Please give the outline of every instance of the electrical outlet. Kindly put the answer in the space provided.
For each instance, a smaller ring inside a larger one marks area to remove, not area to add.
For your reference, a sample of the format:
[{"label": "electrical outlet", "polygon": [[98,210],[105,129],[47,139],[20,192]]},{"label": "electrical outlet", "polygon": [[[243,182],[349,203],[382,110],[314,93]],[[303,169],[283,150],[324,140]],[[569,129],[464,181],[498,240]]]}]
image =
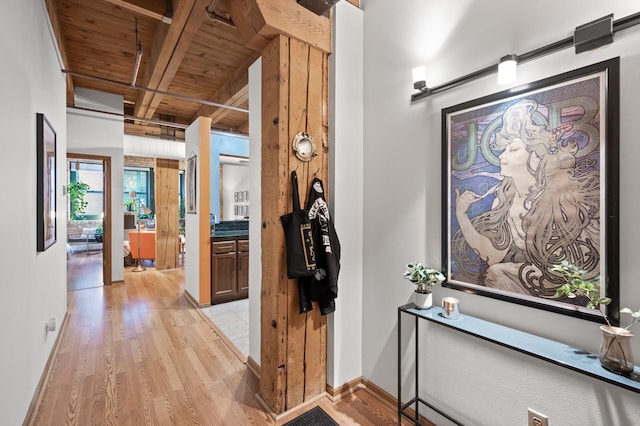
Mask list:
[{"label": "electrical outlet", "polygon": [[530,408],[528,408],[528,426],[548,426],[548,417]]},{"label": "electrical outlet", "polygon": [[56,330],[56,319],[54,318],[50,318],[45,324],[45,330],[48,334],[48,332],[52,332]]}]

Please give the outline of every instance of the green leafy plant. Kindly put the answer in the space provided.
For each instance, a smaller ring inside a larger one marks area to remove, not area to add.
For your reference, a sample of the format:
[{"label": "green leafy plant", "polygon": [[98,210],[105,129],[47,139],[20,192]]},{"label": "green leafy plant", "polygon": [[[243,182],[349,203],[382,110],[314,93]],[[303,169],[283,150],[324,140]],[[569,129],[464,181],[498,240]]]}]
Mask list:
[{"label": "green leafy plant", "polygon": [[135,205],[135,201],[132,199],[124,201],[124,206],[127,212],[128,211],[134,211]]},{"label": "green leafy plant", "polygon": [[180,199],[179,204],[179,218],[184,218],[186,209],[185,208],[185,204],[184,199]]},{"label": "green leafy plant", "polygon": [[431,293],[432,287],[443,282],[446,278],[441,272],[432,268],[426,267],[419,262],[412,262],[406,265],[406,270],[403,275],[403,277],[416,285],[415,292],[427,294]]},{"label": "green leafy plant", "polygon": [[90,188],[89,185],[80,181],[74,181],[69,183],[67,187],[67,194],[68,192],[71,207],[70,214],[70,220],[79,220],[86,210],[87,202],[83,199]]},{"label": "green leafy plant", "polygon": [[[571,264],[567,261],[562,261],[561,264],[555,265],[551,270],[560,272],[563,274],[567,282],[559,287],[556,291],[554,297],[566,297],[570,298],[583,297],[587,299],[587,308],[599,310],[600,305],[607,305],[611,303],[611,297],[600,297],[600,276],[589,279],[584,278],[588,271],[580,269],[578,266]],[[632,322],[625,329],[629,328],[640,321],[640,311],[634,312],[628,308],[622,308],[619,313],[624,313],[631,314],[633,318]],[[606,314],[600,311],[607,324],[611,327],[611,324]]]},{"label": "green leafy plant", "polygon": [[635,312],[630,309],[625,307],[620,310],[621,314],[622,313],[630,314],[633,318],[631,323],[627,326],[626,325],[625,329],[629,329],[632,326],[639,322],[640,322],[640,310],[639,310]]}]

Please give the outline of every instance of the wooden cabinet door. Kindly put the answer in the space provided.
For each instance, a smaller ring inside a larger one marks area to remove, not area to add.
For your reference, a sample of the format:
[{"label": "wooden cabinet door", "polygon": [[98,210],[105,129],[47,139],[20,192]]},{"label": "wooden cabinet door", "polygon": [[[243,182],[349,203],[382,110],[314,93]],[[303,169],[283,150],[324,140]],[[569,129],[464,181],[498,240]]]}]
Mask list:
[{"label": "wooden cabinet door", "polygon": [[236,255],[235,251],[230,253],[212,255],[212,299],[221,296],[229,296],[236,293]]},{"label": "wooden cabinet door", "polygon": [[237,255],[238,261],[237,259],[238,268],[237,277],[237,281],[238,293],[248,294],[249,284],[249,252],[238,252]]}]

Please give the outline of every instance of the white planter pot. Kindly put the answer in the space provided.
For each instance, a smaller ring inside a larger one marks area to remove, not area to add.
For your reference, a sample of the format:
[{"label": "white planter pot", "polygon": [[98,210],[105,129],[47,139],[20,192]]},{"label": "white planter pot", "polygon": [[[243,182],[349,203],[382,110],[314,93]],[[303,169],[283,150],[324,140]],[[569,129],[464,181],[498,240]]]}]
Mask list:
[{"label": "white planter pot", "polygon": [[432,306],[432,298],[433,294],[431,293],[426,294],[424,293],[420,293],[414,292],[414,297],[413,302],[416,306],[416,308],[420,309],[424,309],[428,308]]}]

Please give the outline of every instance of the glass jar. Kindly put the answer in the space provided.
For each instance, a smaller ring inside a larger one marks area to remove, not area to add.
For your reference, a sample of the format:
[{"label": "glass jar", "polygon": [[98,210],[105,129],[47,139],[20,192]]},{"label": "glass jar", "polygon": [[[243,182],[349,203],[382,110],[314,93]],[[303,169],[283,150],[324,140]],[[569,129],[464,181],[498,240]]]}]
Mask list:
[{"label": "glass jar", "polygon": [[633,337],[633,333],[628,330],[623,328],[603,325],[599,328],[603,331],[603,336],[601,344],[599,358],[602,366],[606,369],[618,374],[628,374],[634,371],[634,364],[633,355],[630,343],[630,339]]}]

